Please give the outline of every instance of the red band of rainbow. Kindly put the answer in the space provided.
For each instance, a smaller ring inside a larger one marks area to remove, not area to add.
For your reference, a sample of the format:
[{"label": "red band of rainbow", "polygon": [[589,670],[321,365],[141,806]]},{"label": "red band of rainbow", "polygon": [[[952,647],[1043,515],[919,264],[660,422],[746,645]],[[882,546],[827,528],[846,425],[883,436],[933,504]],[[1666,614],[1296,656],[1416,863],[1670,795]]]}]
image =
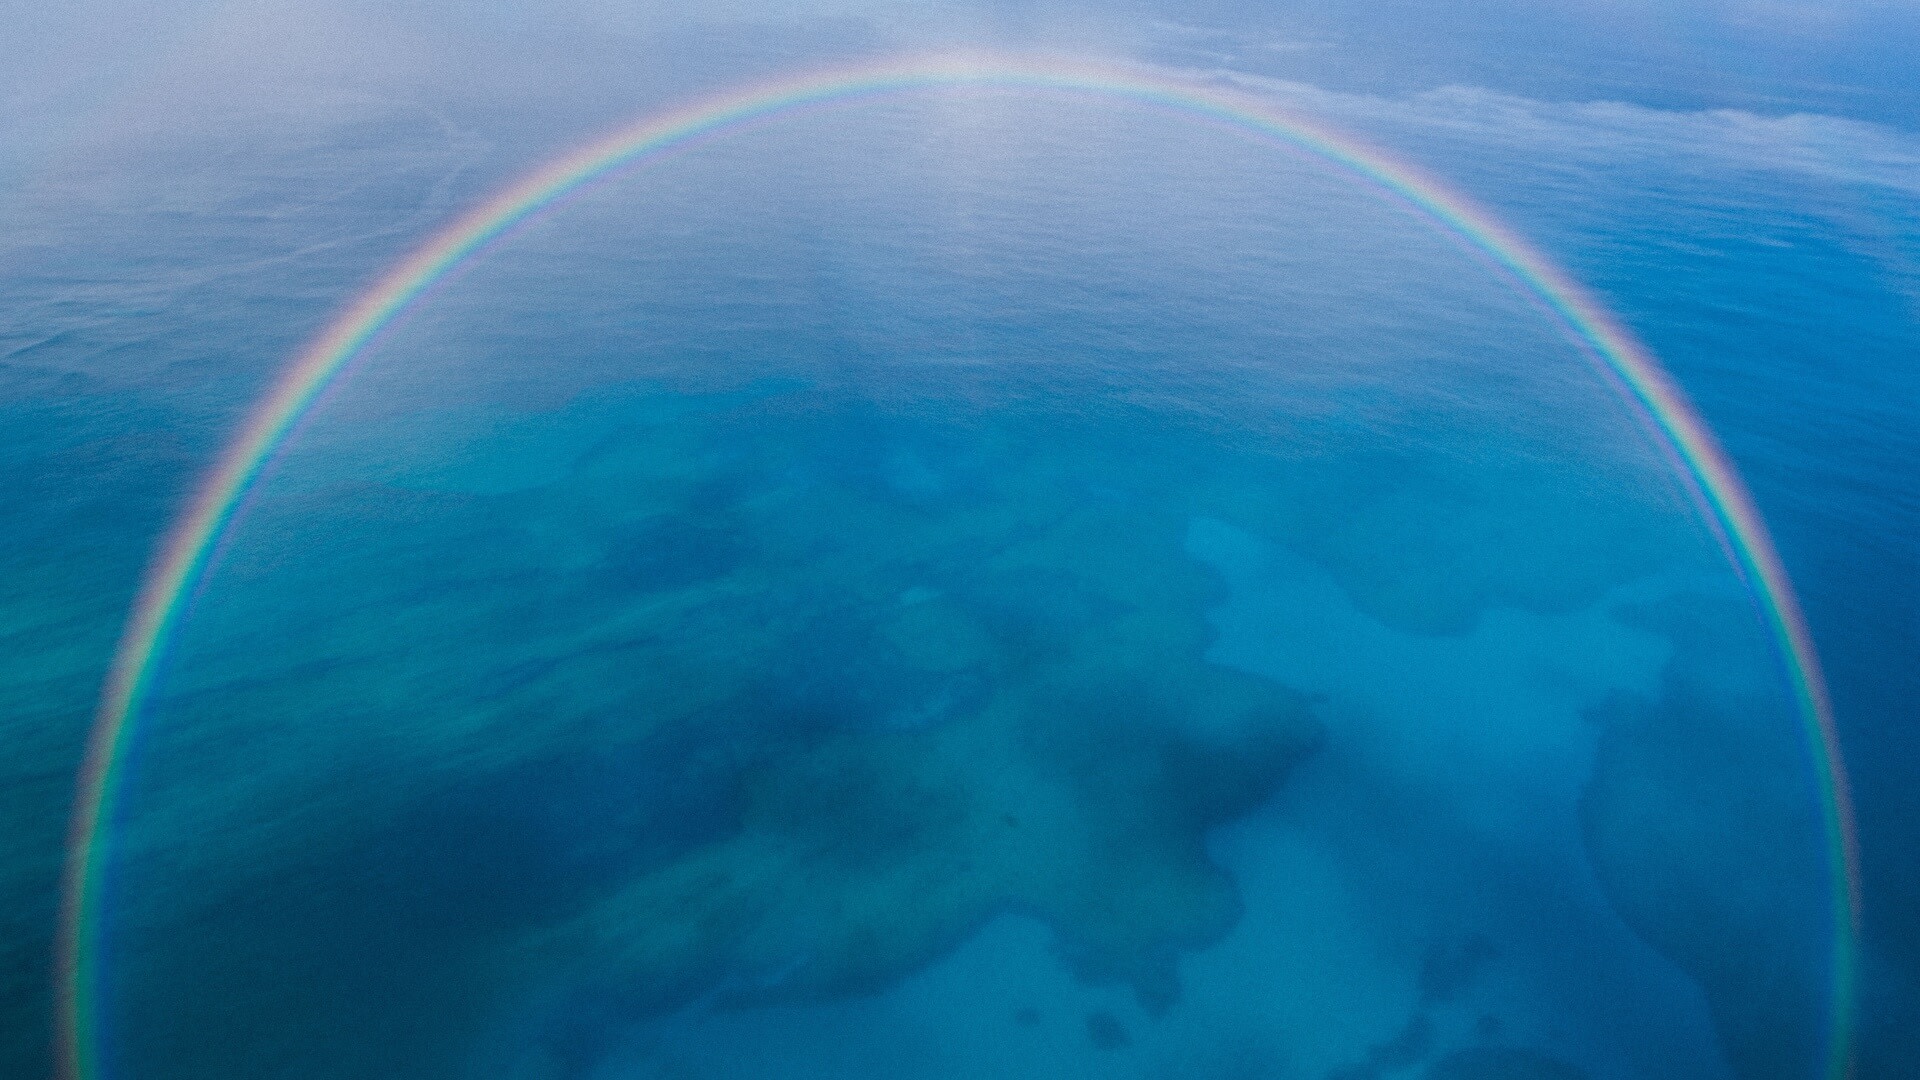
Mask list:
[{"label": "red band of rainbow", "polygon": [[306,348],[250,413],[173,526],[149,567],[114,658],[86,750],[70,828],[55,973],[61,1075],[72,1080],[96,1077],[95,961],[100,877],[108,860],[105,827],[113,816],[117,769],[131,723],[141,710],[159,656],[242,497],[323,389],[375,336],[437,280],[491,242],[595,179],[743,123],[801,108],[927,88],[979,86],[1083,94],[1165,108],[1286,145],[1333,164],[1420,215],[1501,269],[1557,318],[1661,440],[1769,622],[1822,776],[1824,825],[1832,870],[1833,956],[1826,1076],[1843,1080],[1851,1074],[1855,975],[1861,886],[1851,801],[1828,695],[1810,634],[1786,572],[1745,484],[1707,426],[1652,355],[1589,294],[1542,253],[1482,209],[1419,170],[1314,122],[1242,93],[1146,71],[1048,59],[951,55],[815,74],[708,99],[627,126],[535,171],[471,209],[385,273]]}]

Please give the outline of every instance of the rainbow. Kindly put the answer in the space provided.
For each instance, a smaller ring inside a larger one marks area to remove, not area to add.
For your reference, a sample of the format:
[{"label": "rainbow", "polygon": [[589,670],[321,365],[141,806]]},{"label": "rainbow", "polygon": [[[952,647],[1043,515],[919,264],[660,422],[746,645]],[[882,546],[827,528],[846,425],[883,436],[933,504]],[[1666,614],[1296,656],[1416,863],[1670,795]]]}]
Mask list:
[{"label": "rainbow", "polygon": [[1291,148],[1338,167],[1451,236],[1547,309],[1654,433],[1764,613],[1793,689],[1822,778],[1824,824],[1832,868],[1833,947],[1826,1075],[1833,1080],[1851,1075],[1855,965],[1860,916],[1859,860],[1850,800],[1832,710],[1809,631],[1789,579],[1750,494],[1710,430],[1652,355],[1586,291],[1537,249],[1485,211],[1416,168],[1298,115],[1214,82],[1189,81],[1150,71],[1044,58],[967,55],[918,59],[812,74],[699,101],[622,128],[532,172],[468,211],[385,273],[306,348],[247,417],[166,537],[147,572],[112,663],[85,753],[69,835],[55,976],[62,1076],[90,1080],[97,1074],[95,962],[100,932],[100,880],[108,860],[106,826],[113,820],[117,774],[127,734],[153,684],[156,663],[243,497],[329,383],[414,301],[468,258],[591,183],[740,127],[801,110],[932,88],[976,87],[1083,95],[1169,110]]}]

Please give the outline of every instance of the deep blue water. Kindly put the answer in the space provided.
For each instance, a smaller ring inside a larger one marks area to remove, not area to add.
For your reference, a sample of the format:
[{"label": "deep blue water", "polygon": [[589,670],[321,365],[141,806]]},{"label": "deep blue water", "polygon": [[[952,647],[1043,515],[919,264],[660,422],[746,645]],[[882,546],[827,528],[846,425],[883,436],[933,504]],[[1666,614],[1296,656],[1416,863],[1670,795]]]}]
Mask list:
[{"label": "deep blue water", "polygon": [[[109,1075],[776,1076],[1804,1077],[1820,1066],[1829,918],[1814,774],[1755,612],[1632,419],[1536,309],[1429,227],[1322,167],[1199,126],[1065,98],[939,96],[809,116],[734,136],[597,190],[464,269],[333,389],[250,499],[186,623],[130,757],[106,908],[102,1016]],[[1663,355],[1739,460],[1779,538],[1827,663],[1859,799],[1868,876],[1861,1076],[1899,1077],[1919,1066],[1920,884],[1909,871],[1920,483],[1920,141],[1855,121],[1548,104],[1476,91],[1378,99],[1266,86],[1453,179],[1566,261]],[[556,139],[506,119],[385,104],[365,111],[76,153],[6,203],[4,684],[9,707],[0,879],[8,1073],[44,1071],[46,945],[70,779],[94,692],[148,547],[201,466],[286,356],[389,258]]]}]

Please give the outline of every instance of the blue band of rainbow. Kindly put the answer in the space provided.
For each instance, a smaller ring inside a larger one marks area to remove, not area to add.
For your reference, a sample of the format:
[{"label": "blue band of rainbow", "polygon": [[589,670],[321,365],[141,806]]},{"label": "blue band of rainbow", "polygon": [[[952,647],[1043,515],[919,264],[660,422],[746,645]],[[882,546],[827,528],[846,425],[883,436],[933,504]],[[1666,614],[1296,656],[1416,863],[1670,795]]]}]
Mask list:
[{"label": "blue band of rainbow", "polygon": [[1849,793],[1829,699],[1810,634],[1788,577],[1746,486],[1708,427],[1650,353],[1593,298],[1543,254],[1483,210],[1419,170],[1266,101],[1146,71],[1048,59],[948,55],[810,75],[709,99],[645,119],[539,168],[470,210],[394,266],[347,308],[303,351],[249,415],[172,527],[147,572],[110,669],[82,767],[69,835],[55,973],[61,1075],[72,1080],[93,1080],[97,1073],[95,967],[100,921],[99,882],[108,859],[105,828],[113,818],[118,768],[130,724],[139,714],[165,645],[240,501],[297,422],[334,377],[411,302],[469,256],[594,179],[747,122],[803,108],[925,88],[975,86],[1075,93],[1164,108],[1296,148],[1346,171],[1389,199],[1410,208],[1502,270],[1556,317],[1656,434],[1765,614],[1793,689],[1821,777],[1824,824],[1832,869],[1833,945],[1826,1076],[1841,1080],[1851,1075],[1856,954],[1860,917],[1859,859]]}]

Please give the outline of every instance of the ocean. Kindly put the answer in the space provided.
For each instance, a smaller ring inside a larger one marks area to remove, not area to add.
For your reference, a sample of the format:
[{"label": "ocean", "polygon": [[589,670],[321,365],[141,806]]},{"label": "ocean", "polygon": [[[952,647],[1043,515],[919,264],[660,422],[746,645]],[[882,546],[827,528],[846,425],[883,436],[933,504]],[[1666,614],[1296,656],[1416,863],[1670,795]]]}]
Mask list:
[{"label": "ocean", "polygon": [[[1834,955],[1858,956],[1858,1075],[1900,1077],[1919,1061],[1920,882],[1909,869],[1920,471],[1920,139],[1853,119],[1552,103],[1465,89],[1378,97],[1244,77],[1234,87],[1354,133],[1476,199],[1584,281],[1663,359],[1748,479],[1800,594],[1829,677],[1857,805],[1866,914],[1858,943],[1837,934],[1828,788],[1761,610],[1648,427],[1550,312],[1447,230],[1330,162],[1169,111],[1066,92],[940,87],[769,117],[599,182],[463,262],[350,362],[247,490],[180,616],[114,774],[85,1001],[97,1075],[697,1077],[1747,1078],[1821,1076],[1834,1047]],[[158,537],[276,373],[383,268],[502,181],[585,138],[446,102],[382,102],[77,148],[5,202],[0,370],[6,729],[0,1058],[10,1076],[49,1069],[57,879],[82,743],[122,623]]]}]

